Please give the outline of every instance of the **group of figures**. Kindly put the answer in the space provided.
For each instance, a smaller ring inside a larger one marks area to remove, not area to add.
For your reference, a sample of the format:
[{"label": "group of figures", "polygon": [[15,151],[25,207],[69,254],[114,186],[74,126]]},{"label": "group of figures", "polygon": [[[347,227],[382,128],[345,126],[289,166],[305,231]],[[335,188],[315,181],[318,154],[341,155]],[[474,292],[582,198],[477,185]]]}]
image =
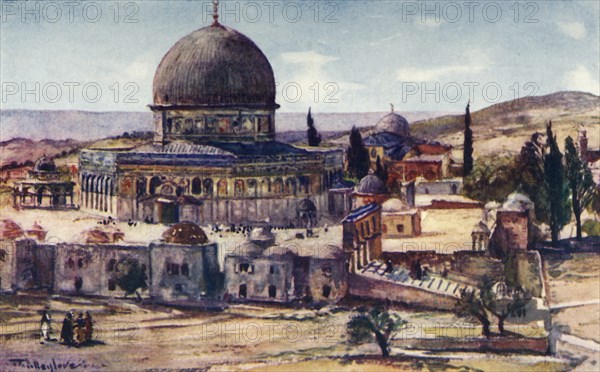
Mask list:
[{"label": "group of figures", "polygon": [[[89,311],[86,312],[84,317],[83,312],[80,312],[76,320],[74,314],[71,310],[65,316],[62,325],[59,342],[65,345],[72,345],[79,346],[91,341],[93,334],[93,322],[92,317]],[[51,329],[51,317],[48,311],[44,310],[42,314],[41,323],[41,334],[44,341],[51,341],[50,335]]]}]

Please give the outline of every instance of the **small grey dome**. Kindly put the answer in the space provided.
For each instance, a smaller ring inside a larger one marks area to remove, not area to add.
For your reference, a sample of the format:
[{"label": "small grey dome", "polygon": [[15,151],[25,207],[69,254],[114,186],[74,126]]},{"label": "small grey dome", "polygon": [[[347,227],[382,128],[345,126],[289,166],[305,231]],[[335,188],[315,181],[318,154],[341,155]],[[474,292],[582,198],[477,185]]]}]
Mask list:
[{"label": "small grey dome", "polygon": [[516,192],[514,192],[509,195],[504,203],[503,202],[502,208],[506,210],[521,211],[530,211],[534,209],[534,204],[528,196],[524,194]]},{"label": "small grey dome", "polygon": [[37,160],[34,165],[33,170],[36,172],[55,172],[56,170],[56,166],[53,160],[45,156],[43,156]]},{"label": "small grey dome", "polygon": [[275,241],[275,235],[268,228],[264,227],[256,227],[251,230],[248,238],[249,242],[263,246],[267,246],[272,245]]},{"label": "small grey dome", "polygon": [[375,195],[384,194],[388,194],[388,190],[386,185],[384,183],[380,178],[373,174],[369,174],[362,179],[359,184],[357,188],[357,192],[363,194],[371,194]]},{"label": "small grey dome", "polygon": [[303,212],[316,212],[317,209],[315,204],[309,199],[302,199],[298,204],[296,208],[296,211],[300,213]]},{"label": "small grey dome", "polygon": [[408,121],[402,116],[393,112],[391,112],[382,118],[376,125],[374,129],[374,133],[380,133],[384,132],[391,133],[406,137],[410,136],[410,130]]}]

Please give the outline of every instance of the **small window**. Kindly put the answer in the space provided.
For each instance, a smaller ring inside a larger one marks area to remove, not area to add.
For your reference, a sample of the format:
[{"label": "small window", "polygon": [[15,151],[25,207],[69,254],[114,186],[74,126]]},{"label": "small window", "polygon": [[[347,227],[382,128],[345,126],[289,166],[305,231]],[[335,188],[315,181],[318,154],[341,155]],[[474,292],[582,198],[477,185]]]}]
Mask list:
[{"label": "small window", "polygon": [[74,283],[75,289],[78,291],[80,291],[83,285],[83,281],[81,277],[76,277]]},{"label": "small window", "polygon": [[84,259],[80,258],[78,260],[77,266],[78,264],[78,268],[82,268],[84,264],[83,265],[83,260]]},{"label": "small window", "polygon": [[397,227],[397,232],[400,233],[404,233],[404,225],[402,224],[398,224]]},{"label": "small window", "polygon": [[373,216],[372,219],[372,227],[374,234],[377,230],[377,221],[376,216]]},{"label": "small window", "polygon": [[246,298],[247,296],[247,285],[245,284],[240,284],[239,289],[239,294],[238,292],[239,298]]},{"label": "small window", "polygon": [[370,235],[371,234],[370,227],[368,219],[364,224],[366,225],[366,229],[367,235]]},{"label": "small window", "polygon": [[0,261],[5,262],[6,260],[7,254],[5,250],[0,250]]},{"label": "small window", "polygon": [[332,268],[329,266],[327,266],[322,268],[322,275],[329,278],[332,274]]},{"label": "small window", "polygon": [[239,265],[239,271],[243,273],[248,272],[249,272],[250,268],[250,264],[247,263],[243,263]]},{"label": "small window", "polygon": [[172,269],[171,264],[170,262],[166,262],[165,264],[165,268],[168,275],[172,275]]},{"label": "small window", "polygon": [[176,264],[171,264],[172,268],[171,267],[172,275],[179,275],[180,273],[180,266]]},{"label": "small window", "polygon": [[324,285],[322,288],[322,293],[323,297],[328,298],[330,298],[329,297],[331,293],[331,287],[328,285]]},{"label": "small window", "polygon": [[108,272],[113,272],[115,270],[116,264],[116,260],[114,259],[110,259],[107,265],[106,270]]},{"label": "small window", "polygon": [[271,265],[269,271],[270,274],[275,274],[275,266],[273,265]]},{"label": "small window", "polygon": [[116,289],[116,280],[111,278],[111,279],[108,280],[108,290],[111,291],[115,291]]},{"label": "small window", "polygon": [[277,289],[275,285],[271,285],[268,287],[269,297],[271,298],[275,298],[277,294]]},{"label": "small window", "polygon": [[174,289],[175,287],[175,291],[179,292],[183,292],[183,285],[179,283],[177,283],[176,285],[175,283]]},{"label": "small window", "polygon": [[75,266],[74,260],[71,258],[69,258],[66,264],[66,268],[67,267],[70,269],[74,270]]},{"label": "small window", "polygon": [[185,276],[189,276],[189,265],[187,263],[183,263],[181,266],[181,275]]}]

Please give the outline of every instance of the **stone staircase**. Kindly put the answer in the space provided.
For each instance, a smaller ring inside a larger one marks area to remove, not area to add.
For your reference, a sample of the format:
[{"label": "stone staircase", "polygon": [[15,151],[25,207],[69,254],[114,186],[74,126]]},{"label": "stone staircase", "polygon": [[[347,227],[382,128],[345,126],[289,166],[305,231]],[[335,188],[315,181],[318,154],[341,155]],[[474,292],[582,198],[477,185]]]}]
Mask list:
[{"label": "stone staircase", "polygon": [[442,295],[458,298],[462,290],[466,289],[469,293],[477,290],[475,287],[454,281],[449,280],[436,275],[429,274],[421,280],[411,279],[409,271],[404,268],[396,268],[390,273],[385,272],[386,266],[383,262],[373,261],[361,270],[360,274],[379,279],[393,282],[402,285],[420,289]]}]

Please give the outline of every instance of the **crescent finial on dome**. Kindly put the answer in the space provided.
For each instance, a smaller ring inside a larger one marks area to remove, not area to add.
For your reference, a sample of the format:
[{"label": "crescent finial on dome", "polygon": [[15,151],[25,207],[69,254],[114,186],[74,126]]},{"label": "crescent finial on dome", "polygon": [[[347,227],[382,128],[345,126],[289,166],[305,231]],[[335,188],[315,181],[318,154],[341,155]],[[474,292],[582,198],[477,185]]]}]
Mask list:
[{"label": "crescent finial on dome", "polygon": [[218,26],[219,24],[218,20],[219,16],[218,11],[219,2],[218,0],[214,0],[213,3],[213,22],[212,26]]}]

